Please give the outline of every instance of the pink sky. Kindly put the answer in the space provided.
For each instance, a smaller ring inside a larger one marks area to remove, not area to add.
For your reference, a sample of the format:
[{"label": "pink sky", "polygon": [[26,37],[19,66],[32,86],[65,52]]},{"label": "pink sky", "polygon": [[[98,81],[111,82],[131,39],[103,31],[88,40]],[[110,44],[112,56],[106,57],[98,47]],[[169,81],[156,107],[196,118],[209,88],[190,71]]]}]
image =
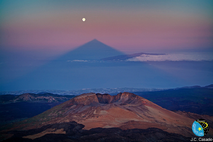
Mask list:
[{"label": "pink sky", "polygon": [[[48,50],[65,51],[70,50],[79,46],[93,39],[97,39],[119,50],[126,52],[137,52],[161,50],[173,50],[189,48],[190,49],[197,48],[212,47],[212,36],[213,38],[212,25],[213,21],[210,19],[208,14],[203,14],[202,10],[195,12],[195,13],[184,11],[160,8],[156,9],[143,8],[143,9],[131,7],[127,10],[111,9],[103,9],[99,8],[95,9],[91,8],[84,9],[82,8],[72,10],[59,8],[55,9],[45,10],[41,12],[37,11],[27,14],[27,11],[18,15],[12,14],[5,15],[5,19],[1,27],[3,41],[1,46],[5,48],[31,50],[44,49]],[[83,17],[87,18],[86,22],[80,21]]]}]

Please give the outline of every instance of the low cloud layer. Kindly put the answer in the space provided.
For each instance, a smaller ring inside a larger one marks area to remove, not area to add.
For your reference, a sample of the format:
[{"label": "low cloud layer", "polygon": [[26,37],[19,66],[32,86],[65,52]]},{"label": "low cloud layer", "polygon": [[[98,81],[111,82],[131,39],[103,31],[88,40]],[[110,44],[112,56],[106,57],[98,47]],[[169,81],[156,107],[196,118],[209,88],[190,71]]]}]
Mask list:
[{"label": "low cloud layer", "polygon": [[129,61],[213,61],[213,53],[207,52],[209,53],[201,53],[197,52],[195,53],[176,53],[160,55],[151,55],[143,54],[137,57],[131,58],[126,60]]},{"label": "low cloud layer", "polygon": [[88,62],[88,60],[67,60],[67,62]]}]

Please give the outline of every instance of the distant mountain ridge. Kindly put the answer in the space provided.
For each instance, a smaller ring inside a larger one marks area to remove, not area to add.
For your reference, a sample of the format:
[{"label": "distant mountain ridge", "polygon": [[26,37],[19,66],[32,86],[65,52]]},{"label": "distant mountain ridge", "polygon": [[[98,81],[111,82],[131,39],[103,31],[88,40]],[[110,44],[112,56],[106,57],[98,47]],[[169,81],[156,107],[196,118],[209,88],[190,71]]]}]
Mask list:
[{"label": "distant mountain ridge", "polygon": [[145,53],[141,52],[143,53],[138,53],[123,55],[116,56],[105,58],[104,58],[101,60],[108,61],[125,61],[131,58],[138,57],[142,55],[166,55],[164,54],[149,53]]},{"label": "distant mountain ridge", "polygon": [[204,86],[207,88],[213,88],[213,84],[209,84],[211,85]]},{"label": "distant mountain ridge", "polygon": [[19,95],[0,95],[0,126],[18,121],[35,116],[57,105],[69,100],[75,96],[73,95],[60,95],[43,92],[41,93],[36,94],[34,93],[26,93]]},{"label": "distant mountain ridge", "polygon": [[48,93],[41,93],[37,94],[31,93],[23,93],[25,94],[17,95],[0,95],[0,102],[1,104],[8,103],[25,102],[46,102],[50,103],[55,102],[63,102],[68,100],[74,97],[73,95],[60,95]]},{"label": "distant mountain ridge", "polygon": [[89,92],[100,93],[105,94],[103,93],[113,94],[121,92],[145,92],[154,91],[171,90],[175,90],[183,88],[213,88],[213,84],[209,84],[211,85],[203,86],[197,86],[199,85],[191,86],[187,86],[174,88],[168,89],[150,88],[130,88],[126,87],[122,88],[85,88],[77,90],[32,90],[14,91],[6,91],[0,92],[0,96],[3,95],[10,94],[14,95],[18,95],[27,93],[40,94],[50,93],[52,94],[65,95],[69,94],[70,95],[77,95]]}]

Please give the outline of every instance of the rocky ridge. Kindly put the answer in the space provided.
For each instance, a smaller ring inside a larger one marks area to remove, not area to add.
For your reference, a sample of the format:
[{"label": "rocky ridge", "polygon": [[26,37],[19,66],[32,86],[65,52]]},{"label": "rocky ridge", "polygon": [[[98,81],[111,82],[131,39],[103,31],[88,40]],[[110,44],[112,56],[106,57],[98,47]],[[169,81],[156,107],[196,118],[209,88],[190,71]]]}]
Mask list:
[{"label": "rocky ridge", "polygon": [[74,98],[40,114],[32,118],[28,119],[17,125],[14,127],[24,130],[39,128],[45,125],[60,123],[75,121],[76,122],[84,125],[84,130],[89,130],[93,128],[115,128],[113,127],[119,128],[123,130],[134,129],[146,129],[152,127],[160,129],[167,132],[172,133],[180,134],[186,136],[194,136],[191,130],[191,126],[194,120],[188,117],[165,109],[151,102],[146,99],[131,93],[123,92],[125,93],[120,93],[114,96],[107,94],[99,94],[91,93],[83,94]]},{"label": "rocky ridge", "polygon": [[50,102],[48,103],[57,102],[62,102],[67,101],[75,96],[71,95],[59,95],[48,93],[42,93],[38,94],[30,93],[23,93],[25,94],[17,95],[1,95],[0,98],[0,103],[3,104],[8,103],[25,102]]}]

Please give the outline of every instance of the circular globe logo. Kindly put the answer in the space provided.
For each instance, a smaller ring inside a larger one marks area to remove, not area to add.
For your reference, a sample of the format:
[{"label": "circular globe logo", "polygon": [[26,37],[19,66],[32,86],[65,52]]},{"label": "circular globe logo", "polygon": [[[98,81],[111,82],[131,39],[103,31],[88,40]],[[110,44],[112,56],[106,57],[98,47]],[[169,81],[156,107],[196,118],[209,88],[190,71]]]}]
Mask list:
[{"label": "circular globe logo", "polygon": [[207,120],[201,119],[197,119],[197,120],[193,122],[192,126],[192,130],[195,135],[201,137],[207,134],[209,130],[209,126],[207,122],[205,121]]}]

